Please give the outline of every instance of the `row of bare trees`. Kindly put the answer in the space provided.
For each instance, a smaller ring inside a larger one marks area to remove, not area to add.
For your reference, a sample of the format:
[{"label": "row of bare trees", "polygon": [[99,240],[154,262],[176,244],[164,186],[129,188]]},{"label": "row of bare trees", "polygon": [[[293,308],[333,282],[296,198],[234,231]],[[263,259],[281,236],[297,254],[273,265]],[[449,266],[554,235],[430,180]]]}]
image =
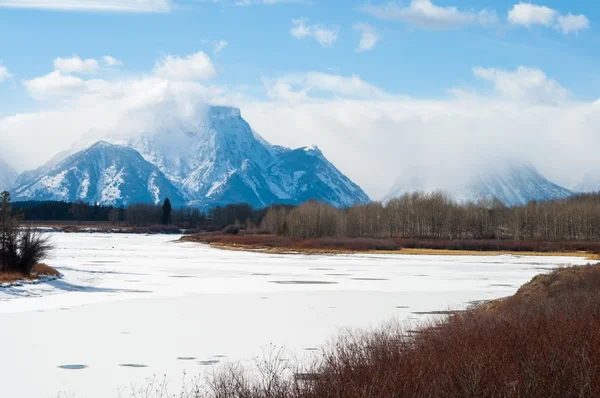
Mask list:
[{"label": "row of bare trees", "polygon": [[445,192],[431,193],[411,193],[385,203],[374,203],[338,209],[323,203],[311,201],[294,208],[284,207],[272,207],[262,220],[262,228],[272,233],[284,236],[303,238],[336,237],[421,238],[444,239],[502,239],[558,241],[600,241],[600,194],[584,194],[561,200],[542,202],[532,202],[524,206],[508,207],[496,200],[485,200],[475,203],[462,204],[452,200]]}]

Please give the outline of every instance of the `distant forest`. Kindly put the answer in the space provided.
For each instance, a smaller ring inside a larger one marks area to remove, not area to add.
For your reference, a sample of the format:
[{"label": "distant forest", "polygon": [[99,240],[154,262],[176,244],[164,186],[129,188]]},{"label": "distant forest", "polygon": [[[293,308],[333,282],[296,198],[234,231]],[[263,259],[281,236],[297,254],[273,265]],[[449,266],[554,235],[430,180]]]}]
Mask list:
[{"label": "distant forest", "polygon": [[[248,204],[236,204],[219,207],[204,211],[194,208],[176,208],[171,211],[168,223],[183,228],[211,231],[219,231],[229,226],[231,231],[244,230],[248,233],[269,233],[294,238],[351,237],[444,239],[480,239],[562,241],[600,241],[600,194],[583,194],[560,200],[541,202],[532,202],[523,206],[507,207],[497,200],[483,200],[476,203],[461,204],[453,200],[445,193],[440,192],[431,194],[419,193],[408,194],[385,203],[376,202],[339,209],[320,202],[310,201],[299,206],[277,205],[255,210]],[[73,203],[59,202],[14,202],[13,209],[23,212],[24,220],[35,221],[108,222],[116,225],[149,226],[164,223],[163,205],[135,204],[119,208],[87,204],[82,202]]]},{"label": "distant forest", "polygon": [[[13,211],[20,212],[25,221],[31,221],[89,223],[103,222],[121,226],[132,226],[145,227],[164,223],[164,213],[163,204],[131,204],[127,206],[116,207],[80,202],[73,203],[60,201],[19,201],[12,204]],[[172,209],[168,218],[168,223],[185,229],[201,229],[211,231],[219,231],[229,225],[237,225],[241,228],[254,228],[259,225],[270,208],[258,209],[253,209],[250,205],[242,203],[216,207],[206,211],[190,207]],[[286,207],[290,206],[273,206],[273,208]]]}]

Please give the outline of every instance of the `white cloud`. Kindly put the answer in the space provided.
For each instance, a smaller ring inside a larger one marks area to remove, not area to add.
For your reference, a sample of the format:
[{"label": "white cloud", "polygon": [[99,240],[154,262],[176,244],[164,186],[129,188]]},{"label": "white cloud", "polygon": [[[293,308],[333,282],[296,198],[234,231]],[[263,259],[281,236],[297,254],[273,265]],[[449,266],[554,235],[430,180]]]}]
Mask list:
[{"label": "white cloud", "polygon": [[109,67],[122,66],[123,64],[123,62],[122,61],[108,55],[103,57],[103,62],[105,66]]},{"label": "white cloud", "polygon": [[376,32],[375,28],[368,24],[364,23],[358,23],[354,25],[354,29],[361,34],[360,42],[356,51],[361,52],[369,51],[374,48],[377,42],[381,39],[381,35]]},{"label": "white cloud", "polygon": [[376,99],[385,98],[387,95],[383,91],[372,85],[363,81],[358,75],[347,77],[317,72],[310,72],[303,74],[296,74],[284,76],[274,80],[267,79],[263,79],[270,98],[295,103],[313,98],[327,98],[342,97],[356,99],[361,98]]},{"label": "white cloud", "polygon": [[54,61],[54,66],[56,70],[66,73],[93,74],[97,72],[100,67],[99,62],[95,59],[82,59],[78,56],[74,56],[70,58],[56,58]]},{"label": "white cloud", "polygon": [[[55,70],[47,75],[34,78],[23,82],[26,89],[33,97],[42,100],[63,97],[72,97],[84,95],[95,95],[110,96],[115,95],[115,91],[119,96],[124,82],[112,82],[102,79],[94,79],[86,80],[68,73],[79,73],[95,71],[98,63],[91,60],[82,60],[77,57],[67,59],[58,58],[54,62]],[[147,76],[143,81],[162,82],[171,82],[177,80],[189,81],[200,80],[208,80],[214,76],[215,70],[209,57],[204,52],[199,52],[186,57],[166,56],[157,62],[151,76]],[[103,59],[107,66],[122,65],[121,61],[106,55]]]},{"label": "white cloud", "polygon": [[[438,100],[417,99],[390,94],[361,81],[368,89],[359,90],[348,88],[353,78],[332,75],[312,77],[307,73],[301,80],[297,75],[276,80],[268,87],[272,100],[264,102],[253,101],[241,107],[244,115],[256,131],[272,142],[293,147],[316,143],[336,166],[359,184],[375,199],[381,199],[404,170],[421,170],[426,175],[460,179],[465,172],[493,158],[526,159],[534,163],[543,173],[556,182],[570,186],[588,170],[598,167],[594,154],[600,139],[595,128],[600,121],[600,102],[574,102],[566,100],[566,90],[537,69],[519,68],[513,71],[475,69],[474,74],[493,82],[496,92],[492,95],[483,95],[476,92],[467,97]],[[594,146],[580,146],[581,141]]]},{"label": "white cloud", "polygon": [[520,3],[513,6],[513,8],[509,11],[508,18],[509,22],[515,25],[521,25],[527,27],[534,25],[543,25],[548,27],[553,25],[557,15],[557,11],[554,10],[545,6],[540,6],[528,3]]},{"label": "white cloud", "polygon": [[7,67],[5,67],[0,61],[0,83],[1,83],[13,76],[12,75],[9,71]]},{"label": "white cloud", "polygon": [[56,10],[79,11],[119,12],[168,12],[171,8],[171,0],[0,0],[0,7],[11,8],[22,8],[43,9]]},{"label": "white cloud", "polygon": [[294,19],[292,22],[294,26],[290,32],[295,38],[299,39],[314,38],[323,47],[330,47],[337,41],[339,34],[339,28],[335,27],[329,28],[319,24],[311,25],[307,25],[307,19]]},{"label": "white cloud", "polygon": [[503,96],[513,100],[524,100],[539,103],[544,103],[561,102],[568,99],[568,91],[556,81],[548,78],[544,72],[539,69],[521,66],[515,71],[509,71],[494,69],[476,68],[472,71],[476,77],[490,81],[494,84],[496,91]]},{"label": "white cloud", "polygon": [[585,15],[573,15],[569,13],[568,15],[564,16],[562,15],[558,17],[558,25],[561,31],[565,34],[569,34],[573,32],[577,32],[580,30],[586,29],[590,27],[590,23],[588,19]]},{"label": "white cloud", "polygon": [[555,28],[565,34],[569,34],[581,30],[589,28],[590,24],[588,18],[584,15],[574,15],[570,13],[566,15],[561,15],[558,11],[548,7],[536,5],[529,3],[520,3],[514,5],[509,12],[508,17],[509,22],[514,25],[523,26],[529,28],[536,25]]},{"label": "white cloud", "polygon": [[158,61],[154,69],[154,73],[158,76],[167,78],[201,80],[210,80],[215,76],[216,71],[209,56],[201,51],[183,58],[181,57],[169,55]]},{"label": "white cloud", "polygon": [[47,75],[24,81],[23,83],[28,92],[34,97],[38,99],[44,99],[53,96],[74,95],[84,93],[88,88],[86,82],[80,78],[69,75],[65,75],[59,70],[55,70]]},{"label": "white cloud", "polygon": [[221,40],[216,43],[214,48],[214,52],[218,54],[228,46],[228,42],[224,40]]},{"label": "white cloud", "polygon": [[189,78],[161,76],[151,73],[108,80],[86,80],[56,71],[25,83],[32,94],[61,95],[60,101],[40,103],[40,111],[0,119],[0,147],[20,155],[7,159],[21,168],[32,168],[81,139],[96,140],[116,131],[129,134],[174,121],[201,119],[204,103],[239,105],[243,115],[255,130],[273,143],[294,147],[317,144],[334,165],[360,185],[375,199],[382,198],[403,170],[421,168],[432,173],[463,171],[474,167],[480,159],[507,154],[516,157],[526,157],[549,177],[559,183],[569,185],[586,171],[598,168],[596,150],[600,143],[597,127],[600,122],[600,102],[577,102],[568,100],[566,90],[539,70],[523,67],[511,71],[478,68],[473,71],[476,76],[492,83],[495,91],[490,95],[473,92],[470,96],[454,97],[441,100],[418,99],[387,92],[355,76],[344,76],[314,72],[301,73],[264,80],[270,98],[258,100],[223,87],[205,85]]},{"label": "white cloud", "polygon": [[369,5],[364,7],[365,11],[376,17],[381,19],[402,21],[418,28],[436,30],[451,29],[467,25],[479,25],[488,26],[496,23],[498,18],[495,12],[484,9],[480,11],[460,10],[456,7],[448,6],[447,7],[434,5],[431,0],[411,0],[409,5],[405,7],[396,2],[391,2],[379,5]]}]

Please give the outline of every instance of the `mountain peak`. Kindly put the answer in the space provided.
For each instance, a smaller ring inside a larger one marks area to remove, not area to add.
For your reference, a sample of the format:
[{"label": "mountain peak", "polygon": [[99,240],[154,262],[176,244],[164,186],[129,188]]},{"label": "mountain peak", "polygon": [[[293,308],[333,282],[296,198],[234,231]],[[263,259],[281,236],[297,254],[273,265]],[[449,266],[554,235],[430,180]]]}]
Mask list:
[{"label": "mountain peak", "polygon": [[211,119],[241,119],[241,113],[240,109],[235,107],[223,106],[212,105],[208,107],[208,114]]},{"label": "mountain peak", "polygon": [[316,156],[323,156],[323,154],[319,147],[315,145],[311,145],[300,149],[302,149],[309,154]]},{"label": "mountain peak", "polygon": [[118,147],[118,145],[112,144],[106,141],[102,140],[100,141],[99,141],[89,147],[88,150],[98,150],[109,149]]}]

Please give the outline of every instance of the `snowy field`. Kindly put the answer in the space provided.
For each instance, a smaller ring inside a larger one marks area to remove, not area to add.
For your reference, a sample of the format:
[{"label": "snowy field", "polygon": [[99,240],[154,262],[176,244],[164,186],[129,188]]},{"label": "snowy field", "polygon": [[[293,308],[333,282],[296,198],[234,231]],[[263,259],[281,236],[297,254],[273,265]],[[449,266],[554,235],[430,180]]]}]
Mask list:
[{"label": "snowy field", "polygon": [[[174,242],[180,237],[156,235],[51,234],[57,249],[48,263],[64,273],[64,279],[42,284],[0,289],[0,340],[3,344],[0,365],[0,397],[128,397],[131,386],[140,386],[155,375],[161,381],[166,374],[174,391],[186,371],[188,378],[226,361],[248,361],[270,344],[285,346],[290,354],[302,356],[330,340],[343,328],[369,328],[394,318],[405,320],[422,318],[424,312],[464,308],[471,301],[493,299],[509,295],[535,275],[561,265],[586,264],[586,259],[569,257],[461,256],[342,255],[337,256],[271,255],[255,253],[224,251],[192,243]],[[67,369],[79,364],[83,369]]]}]

